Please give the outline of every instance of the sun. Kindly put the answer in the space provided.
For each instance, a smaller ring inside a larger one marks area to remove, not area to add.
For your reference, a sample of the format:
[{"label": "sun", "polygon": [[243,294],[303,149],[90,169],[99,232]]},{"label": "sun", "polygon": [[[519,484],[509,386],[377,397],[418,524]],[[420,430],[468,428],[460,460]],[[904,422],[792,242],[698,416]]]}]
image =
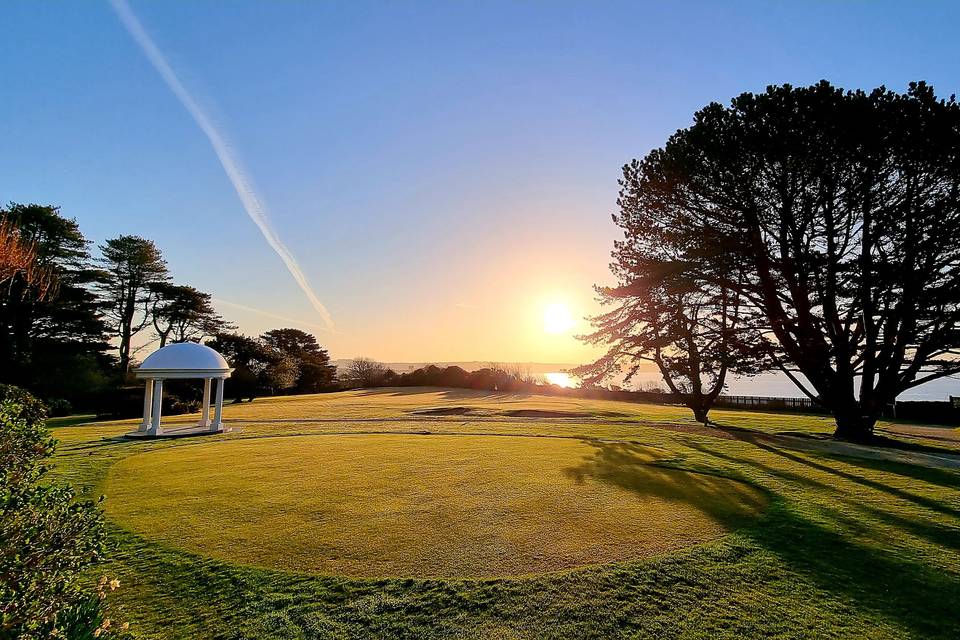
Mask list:
[{"label": "sun", "polygon": [[566,334],[575,326],[576,322],[567,305],[560,303],[554,303],[549,305],[545,308],[543,317],[544,329],[547,333],[554,335]]}]

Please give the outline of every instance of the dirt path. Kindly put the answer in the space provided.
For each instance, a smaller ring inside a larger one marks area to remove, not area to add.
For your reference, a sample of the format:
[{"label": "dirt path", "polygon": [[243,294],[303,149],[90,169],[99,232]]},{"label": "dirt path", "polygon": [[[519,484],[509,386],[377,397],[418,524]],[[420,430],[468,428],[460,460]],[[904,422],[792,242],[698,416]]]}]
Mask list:
[{"label": "dirt path", "polygon": [[911,439],[919,439],[935,441],[948,446],[960,447],[960,429],[944,426],[930,426],[892,423],[884,425],[877,430],[891,435]]}]

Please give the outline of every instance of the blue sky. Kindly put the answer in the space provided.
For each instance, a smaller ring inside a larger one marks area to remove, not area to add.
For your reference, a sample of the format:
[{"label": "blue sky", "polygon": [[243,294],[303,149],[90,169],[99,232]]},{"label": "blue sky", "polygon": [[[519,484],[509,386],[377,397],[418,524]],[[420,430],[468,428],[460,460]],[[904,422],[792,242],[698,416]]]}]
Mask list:
[{"label": "blue sky", "polygon": [[[591,284],[605,281],[619,166],[659,145],[701,106],[774,83],[810,84],[824,77],[848,88],[905,87],[910,80],[926,79],[944,96],[960,91],[956,42],[960,6],[954,3],[866,2],[821,3],[265,2],[131,2],[132,8],[186,86],[229,139],[266,205],[273,224],[337,323],[337,332],[315,331],[336,358],[364,354],[386,360],[527,360],[582,362],[593,353],[568,335],[544,335],[540,313],[545,305],[560,300],[577,315],[593,311]],[[222,313],[252,334],[287,322],[236,305],[295,320],[310,330],[323,323],[244,211],[206,138],[149,63],[106,2],[14,2],[0,4],[0,141],[0,200],[59,204],[95,243],[125,232],[148,236],[160,245],[176,279],[213,293]]]}]

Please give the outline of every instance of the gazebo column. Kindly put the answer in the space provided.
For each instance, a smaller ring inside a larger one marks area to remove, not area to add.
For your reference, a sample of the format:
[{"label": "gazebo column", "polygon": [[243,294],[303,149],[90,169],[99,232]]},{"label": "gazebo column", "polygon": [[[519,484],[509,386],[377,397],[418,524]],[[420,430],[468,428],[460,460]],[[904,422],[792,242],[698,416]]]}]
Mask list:
[{"label": "gazebo column", "polygon": [[146,432],[151,426],[151,412],[153,396],[154,383],[153,379],[147,378],[145,381],[145,387],[143,411],[143,418],[139,430],[141,432]]},{"label": "gazebo column", "polygon": [[198,426],[207,427],[211,425],[209,414],[211,395],[211,378],[204,378],[202,409],[202,414]]},{"label": "gazebo column", "polygon": [[162,399],[163,379],[156,379],[153,385],[153,405],[151,426],[147,432],[153,435],[158,435],[162,433],[161,426]]},{"label": "gazebo column", "polygon": [[214,418],[210,428],[211,431],[222,431],[222,413],[225,378],[217,378],[216,400]]}]

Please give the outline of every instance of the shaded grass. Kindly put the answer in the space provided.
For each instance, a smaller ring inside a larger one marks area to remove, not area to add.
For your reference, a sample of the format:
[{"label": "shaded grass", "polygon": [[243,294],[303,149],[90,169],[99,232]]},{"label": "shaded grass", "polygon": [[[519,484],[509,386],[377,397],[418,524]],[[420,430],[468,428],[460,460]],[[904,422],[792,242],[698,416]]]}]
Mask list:
[{"label": "shaded grass", "polygon": [[47,424],[49,428],[59,428],[89,423],[95,420],[96,418],[95,414],[75,414],[73,415],[49,418],[48,417]]},{"label": "shaded grass", "polygon": [[[565,466],[572,481],[603,482],[642,497],[645,483],[633,481],[632,445],[656,451],[658,464],[742,479],[765,489],[772,501],[759,519],[718,540],[647,559],[521,579],[469,580],[353,579],[307,575],[232,565],[153,541],[111,525],[116,551],[105,571],[121,576],[119,596],[139,638],[676,638],[867,638],[960,638],[960,473],[871,460],[833,457],[656,428],[653,424],[692,423],[674,408],[599,402],[573,407],[564,399],[483,396],[466,402],[460,392],[338,394],[229,407],[226,416],[254,420],[258,411],[273,421],[243,423],[243,434],[224,436],[221,440],[299,433],[310,434],[372,430],[396,433],[415,429],[443,432],[587,436],[629,443],[593,443],[575,464]],[[96,492],[103,491],[110,466],[132,454],[185,445],[100,440],[129,430],[128,423],[62,428],[57,472]],[[463,420],[433,421],[418,425],[388,419],[446,403],[459,406],[477,403],[493,408],[624,412],[631,407],[636,421],[528,419],[509,422]],[[759,414],[757,420],[777,420],[753,426],[745,413],[736,419],[760,430],[816,431],[810,416]],[[296,418],[325,417],[331,422],[286,423],[282,405]],[[374,424],[336,423],[339,414],[382,420]]]}]

